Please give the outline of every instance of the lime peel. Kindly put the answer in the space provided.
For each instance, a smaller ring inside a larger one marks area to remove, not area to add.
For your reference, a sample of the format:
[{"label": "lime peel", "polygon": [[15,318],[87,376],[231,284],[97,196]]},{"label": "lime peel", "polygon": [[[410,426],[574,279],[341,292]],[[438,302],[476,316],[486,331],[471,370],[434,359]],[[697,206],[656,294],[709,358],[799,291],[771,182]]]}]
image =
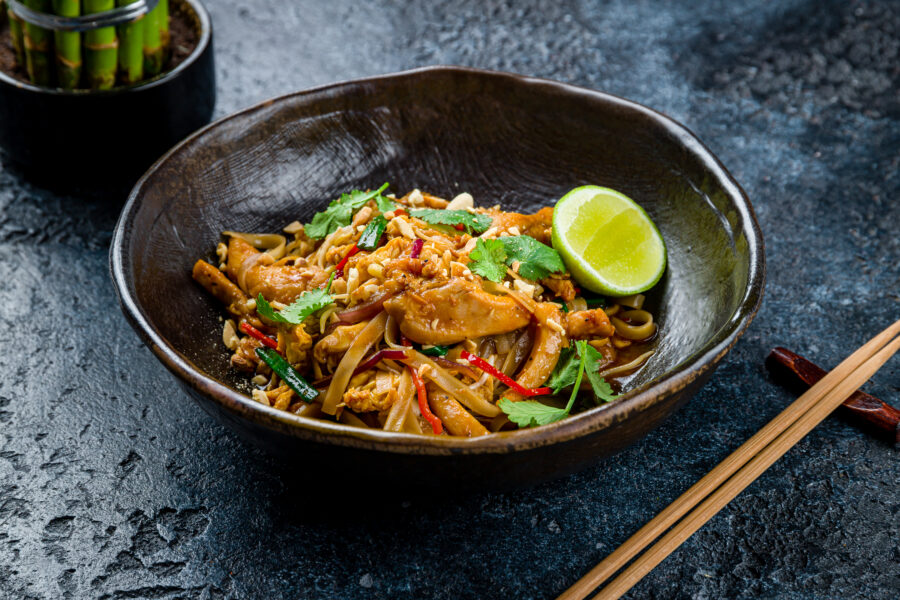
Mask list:
[{"label": "lime peel", "polygon": [[643,292],[654,286],[663,275],[667,264],[666,245],[658,229],[642,207],[620,192],[600,186],[583,186],[570,191],[559,200],[554,208],[552,234],[553,247],[560,253],[568,270],[584,288],[600,294],[619,297]]}]

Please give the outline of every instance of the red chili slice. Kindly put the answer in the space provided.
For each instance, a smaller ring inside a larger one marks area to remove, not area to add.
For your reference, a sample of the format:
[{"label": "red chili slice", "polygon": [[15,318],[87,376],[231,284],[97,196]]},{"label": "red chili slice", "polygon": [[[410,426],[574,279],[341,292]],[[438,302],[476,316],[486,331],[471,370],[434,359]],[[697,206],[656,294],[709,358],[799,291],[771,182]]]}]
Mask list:
[{"label": "red chili slice", "polygon": [[266,335],[245,321],[242,321],[239,326],[239,329],[246,334],[260,341],[265,345],[277,351],[278,345],[277,341]]},{"label": "red chili slice", "polygon": [[336,273],[338,277],[342,277],[344,268],[351,257],[360,251],[360,250],[356,244],[355,244],[346,255],[342,259],[336,266]]},{"label": "red chili slice", "polygon": [[424,383],[414,367],[407,365],[417,391],[418,403],[421,414],[431,425],[434,434],[438,435],[442,433],[443,429],[442,423],[438,417],[432,413],[427,400],[427,394]]},{"label": "red chili slice", "polygon": [[544,387],[529,389],[524,387],[494,367],[489,363],[483,359],[464,350],[461,353],[461,357],[465,359],[483,371],[488,373],[508,386],[515,391],[525,396],[533,396],[546,395],[552,393],[552,389],[548,387]]}]

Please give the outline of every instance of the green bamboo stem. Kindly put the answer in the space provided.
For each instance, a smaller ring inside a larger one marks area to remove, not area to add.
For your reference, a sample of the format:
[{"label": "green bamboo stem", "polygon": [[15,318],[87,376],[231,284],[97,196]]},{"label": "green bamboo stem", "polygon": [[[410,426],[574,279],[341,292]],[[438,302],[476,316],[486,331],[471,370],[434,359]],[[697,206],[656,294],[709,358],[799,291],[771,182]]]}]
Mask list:
[{"label": "green bamboo stem", "polygon": [[[31,83],[42,86],[51,86],[53,78],[52,61],[51,55],[52,45],[52,37],[51,32],[26,22],[23,28],[23,43],[26,67]],[[50,1],[46,0],[24,0],[24,4],[29,8],[42,12],[48,12]]]},{"label": "green bamboo stem", "polygon": [[163,50],[163,65],[169,60],[170,54],[170,44],[169,5],[168,0],[159,0],[157,7],[159,11],[158,20],[158,25],[160,32],[160,39]]},{"label": "green bamboo stem", "polygon": [[158,4],[145,18],[143,47],[144,59],[144,73],[146,77],[153,77],[161,72],[163,63],[163,51],[160,33],[160,5]]},{"label": "green bamboo stem", "polygon": [[[144,33],[146,18],[141,18],[127,24],[118,26],[119,46],[118,58],[119,78],[122,84],[132,84],[143,80],[144,59],[143,48]],[[125,6],[138,0],[117,0],[117,6]]]},{"label": "green bamboo stem", "polygon": [[24,66],[26,62],[24,51],[24,22],[19,16],[15,14],[11,8],[7,8],[11,40],[17,63]]},{"label": "green bamboo stem", "polygon": [[[84,68],[88,86],[92,89],[111,89],[115,84],[117,63],[118,43],[115,27],[106,27],[86,32],[84,36]],[[115,5],[115,0],[83,0],[83,13],[89,14],[111,10]]]},{"label": "green bamboo stem", "polygon": [[[77,32],[68,32],[54,31],[54,40],[56,59],[57,79],[59,87],[67,89],[74,89],[78,87],[80,82],[82,69],[81,34]],[[54,14],[62,16],[71,17],[80,16],[80,0],[52,0]]]}]

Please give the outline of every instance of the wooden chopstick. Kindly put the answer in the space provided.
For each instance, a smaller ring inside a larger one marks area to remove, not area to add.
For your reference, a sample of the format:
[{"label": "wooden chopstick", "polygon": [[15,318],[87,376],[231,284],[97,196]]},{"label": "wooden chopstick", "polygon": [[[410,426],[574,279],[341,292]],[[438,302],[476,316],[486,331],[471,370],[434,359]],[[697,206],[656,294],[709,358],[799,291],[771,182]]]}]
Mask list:
[{"label": "wooden chopstick", "polygon": [[[896,350],[897,340],[889,346],[895,350],[886,356],[881,349],[900,332],[900,321],[897,321],[851,355],[711,471],[560,596],[558,600],[581,600],[623,566],[651,542],[668,529],[765,448],[771,444],[821,401],[836,397],[833,391],[838,385],[842,389],[849,386],[866,372],[861,365],[874,356],[883,357],[882,362],[877,364],[876,369]],[[638,561],[611,584],[615,584],[611,594],[618,590],[620,595],[629,589],[643,574],[634,579],[637,572],[648,572],[680,543],[680,541],[658,557],[655,563],[652,557],[644,562]],[[838,399],[836,406],[871,375],[871,373]],[[712,516],[714,512],[701,521],[691,521],[697,525],[684,538],[688,537]],[[607,595],[605,590],[595,598],[616,598],[616,595]],[[831,412],[832,408],[810,426],[810,430]],[[789,449],[790,445],[774,455],[772,462]],[[849,382],[845,382],[858,368],[861,372]],[[756,477],[754,476],[733,494],[738,493]],[[691,527],[687,523],[681,534]],[[632,582],[624,587],[626,581]]]}]

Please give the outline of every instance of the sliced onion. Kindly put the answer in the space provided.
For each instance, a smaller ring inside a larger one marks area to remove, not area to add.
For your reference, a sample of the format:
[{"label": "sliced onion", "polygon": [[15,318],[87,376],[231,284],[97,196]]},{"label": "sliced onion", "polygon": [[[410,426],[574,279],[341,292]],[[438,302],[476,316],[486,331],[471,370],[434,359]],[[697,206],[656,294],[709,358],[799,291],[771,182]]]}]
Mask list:
[{"label": "sliced onion", "polygon": [[383,303],[397,294],[389,291],[367,302],[358,306],[337,313],[337,317],[345,323],[353,324],[372,318],[379,313],[383,311]]},{"label": "sliced onion", "polygon": [[466,365],[461,364],[443,357],[432,357],[432,360],[436,363],[451,371],[463,374],[474,380],[478,378],[476,373],[471,368]]}]

